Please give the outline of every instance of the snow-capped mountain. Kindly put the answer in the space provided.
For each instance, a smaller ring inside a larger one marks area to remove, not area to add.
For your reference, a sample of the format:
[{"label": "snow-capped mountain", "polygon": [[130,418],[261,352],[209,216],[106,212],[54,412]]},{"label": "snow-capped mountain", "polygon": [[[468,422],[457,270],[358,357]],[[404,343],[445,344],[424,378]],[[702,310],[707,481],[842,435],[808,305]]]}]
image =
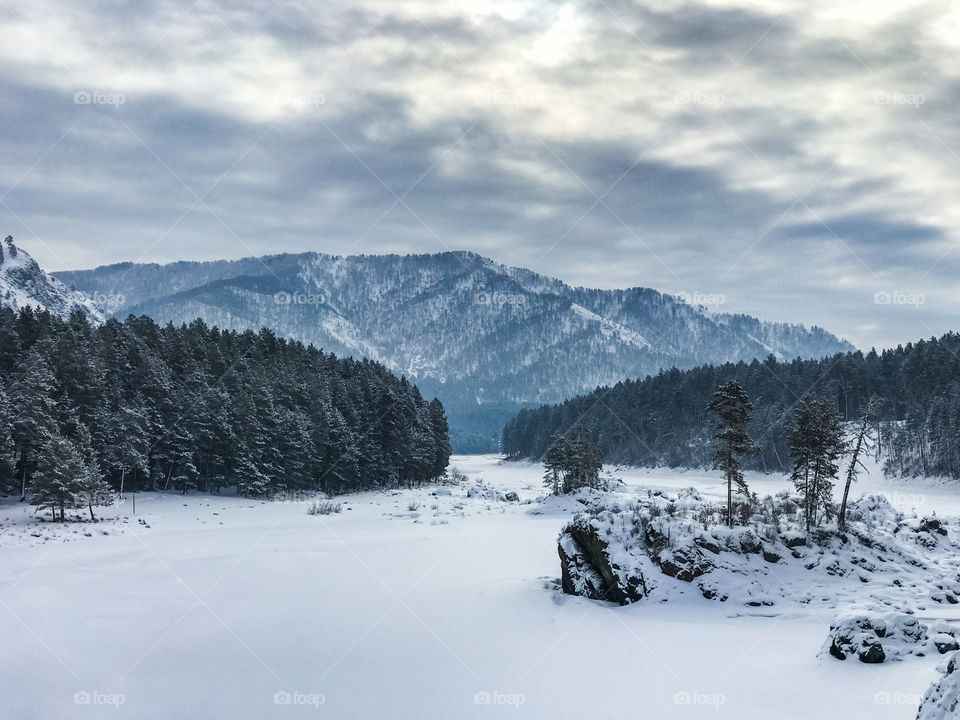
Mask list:
[{"label": "snow-capped mountain", "polygon": [[88,315],[93,322],[99,323],[105,320],[106,314],[101,305],[89,296],[69,289],[59,280],[41,269],[37,262],[25,251],[15,245],[11,236],[7,236],[5,240],[0,246],[0,305],[20,309],[28,306],[49,311],[60,316],[67,317],[75,310],[79,310]]},{"label": "snow-capped mountain", "polygon": [[415,380],[425,394],[440,396],[449,413],[454,444],[459,451],[494,449],[503,423],[520,407],[558,401],[602,385],[672,367],[687,368],[706,363],[762,357],[818,357],[853,349],[850,344],[819,328],[763,322],[748,316],[721,314],[650,289],[600,290],[577,288],[527,270],[504,266],[473,253],[453,252],[429,255],[339,257],[314,253],[198,263],[179,262],[167,265],[123,263],[90,270],[58,273],[60,280],[92,297],[119,298],[114,315],[146,314],[159,321],[188,322],[199,317],[209,324],[232,329],[271,327],[277,334],[314,344],[336,354],[370,357]]}]

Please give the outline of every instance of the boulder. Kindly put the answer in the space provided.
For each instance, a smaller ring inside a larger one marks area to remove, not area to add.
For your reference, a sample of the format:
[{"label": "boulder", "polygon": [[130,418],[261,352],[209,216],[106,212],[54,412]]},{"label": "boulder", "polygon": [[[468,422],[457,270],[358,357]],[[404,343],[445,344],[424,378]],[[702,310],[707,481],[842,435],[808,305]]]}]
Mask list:
[{"label": "boulder", "polygon": [[943,536],[947,536],[948,532],[941,521],[934,517],[926,517],[921,520],[916,532],[934,533]]},{"label": "boulder", "polygon": [[504,497],[505,501],[512,502],[519,502],[519,497],[517,492],[512,491],[505,493]]},{"label": "boulder", "polygon": [[856,616],[841,620],[832,625],[824,649],[832,656],[841,660],[854,656],[864,663],[880,663],[890,660],[899,660],[908,655],[922,656],[934,650],[942,654],[960,648],[957,638],[957,630],[943,622],[937,622],[929,627],[911,616],[892,614],[882,617]]},{"label": "boulder", "polygon": [[600,538],[596,528],[587,516],[578,516],[562,530],[558,544],[558,550],[561,562],[561,587],[565,593],[627,605],[644,597],[648,593],[645,579],[639,571],[625,569],[611,562],[608,552],[608,545]]}]

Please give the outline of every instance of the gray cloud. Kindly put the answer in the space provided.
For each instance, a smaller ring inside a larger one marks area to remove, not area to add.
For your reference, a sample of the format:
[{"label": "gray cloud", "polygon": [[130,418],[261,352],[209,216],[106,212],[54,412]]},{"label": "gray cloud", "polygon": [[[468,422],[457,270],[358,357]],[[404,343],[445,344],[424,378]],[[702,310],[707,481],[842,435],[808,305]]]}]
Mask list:
[{"label": "gray cloud", "polygon": [[[946,2],[858,14],[825,0],[797,6],[688,3],[669,10],[621,0],[560,4],[544,1],[455,3],[373,0],[351,3],[100,3],[82,6],[53,0],[44,3],[8,2],[2,10],[0,134],[0,215],[6,228],[52,270],[129,260],[160,262],[311,250],[334,252],[426,252],[467,248],[578,284],[607,287],[645,284],[669,292],[721,292],[730,311],[824,326],[863,346],[892,344],[954,328],[960,188],[960,133],[952,119],[960,86],[948,62],[958,41],[941,29],[952,10]],[[875,293],[923,293],[920,308],[874,302]],[[98,93],[89,104],[75,104],[79,92]]]}]

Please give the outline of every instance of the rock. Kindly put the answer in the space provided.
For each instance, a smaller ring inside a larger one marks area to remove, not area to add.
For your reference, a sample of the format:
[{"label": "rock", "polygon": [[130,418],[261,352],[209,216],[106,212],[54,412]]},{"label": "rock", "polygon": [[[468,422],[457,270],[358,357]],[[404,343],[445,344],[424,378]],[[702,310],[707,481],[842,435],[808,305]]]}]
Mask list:
[{"label": "rock", "polygon": [[768,547],[763,547],[762,552],[762,556],[765,561],[772,564],[775,564],[781,560],[781,556],[777,553]]},{"label": "rock", "polygon": [[618,566],[611,563],[607,550],[608,546],[599,536],[588,516],[578,516],[562,530],[558,546],[562,569],[561,584],[564,593],[584,596],[594,599],[616,602],[621,605],[631,604],[647,595],[647,585],[644,577],[638,572],[628,573]]},{"label": "rock", "polygon": [[667,537],[651,522],[645,527],[645,542],[649,556],[665,575],[686,582],[690,582],[711,570],[714,566],[706,557],[700,549],[696,540],[686,545],[671,549]]},{"label": "rock", "polygon": [[954,653],[941,669],[944,675],[941,679],[933,683],[924,696],[917,715],[917,720],[946,720],[957,717],[960,713],[960,673],[957,673],[958,659],[958,653]]},{"label": "rock", "polygon": [[798,547],[806,545],[807,543],[806,537],[799,535],[786,535],[781,537],[782,540],[787,547],[792,549]]},{"label": "rock", "polygon": [[855,616],[838,621],[831,626],[827,641],[821,652],[828,651],[831,656],[843,660],[854,655],[862,662],[870,664],[881,663],[890,660],[899,660],[908,655],[922,656],[935,648],[942,654],[954,649],[960,649],[960,644],[957,640],[957,630],[942,621],[937,621],[929,627],[908,615],[891,614],[881,617]]},{"label": "rock", "polygon": [[512,491],[505,493],[504,497],[505,501],[512,502],[519,502],[519,498],[518,493]]},{"label": "rock", "polygon": [[932,517],[927,517],[922,519],[917,529],[917,532],[935,533],[945,537],[948,533],[947,530],[939,519]]},{"label": "rock", "polygon": [[886,655],[880,643],[878,642],[869,645],[858,653],[858,657],[861,662],[869,664],[877,664],[882,663],[886,660]]},{"label": "rock", "polygon": [[721,550],[719,545],[714,538],[703,536],[697,536],[694,541],[697,546],[715,555],[719,555]]},{"label": "rock", "polygon": [[753,532],[749,530],[745,530],[740,535],[740,539],[739,543],[740,547],[740,551],[744,554],[760,554],[762,550],[762,543]]}]

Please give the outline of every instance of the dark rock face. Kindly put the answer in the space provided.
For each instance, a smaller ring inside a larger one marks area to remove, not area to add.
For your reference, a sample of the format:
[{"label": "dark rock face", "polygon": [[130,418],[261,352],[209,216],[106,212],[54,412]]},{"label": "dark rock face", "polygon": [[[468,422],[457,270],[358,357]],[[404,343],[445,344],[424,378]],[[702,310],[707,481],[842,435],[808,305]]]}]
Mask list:
[{"label": "dark rock face", "polygon": [[620,567],[610,562],[606,544],[600,537],[587,518],[577,518],[562,531],[558,546],[562,572],[561,581],[563,592],[574,595],[581,595],[593,599],[609,601],[624,605],[637,601],[647,594],[647,585],[641,573],[626,574]]},{"label": "dark rock face", "polygon": [[519,502],[519,497],[517,493],[512,491],[508,492],[504,495],[504,499],[509,502]]},{"label": "dark rock face", "polygon": [[[664,574],[685,582],[690,582],[711,570],[714,566],[701,550],[699,543],[695,543],[671,549],[669,539],[651,524],[646,525],[645,532],[645,542],[650,559],[659,566]],[[707,541],[704,545],[711,545]]]},{"label": "dark rock face", "polygon": [[765,561],[772,564],[775,564],[781,560],[781,556],[777,553],[768,547],[764,547],[762,551],[762,556]]},{"label": "dark rock face", "polygon": [[927,517],[921,521],[917,529],[918,532],[935,533],[942,536],[946,536],[948,532],[939,519],[931,517]]},{"label": "dark rock face", "polygon": [[858,656],[861,662],[871,664],[877,664],[882,663],[886,660],[886,655],[880,643],[878,642],[870,645],[859,653]]}]

